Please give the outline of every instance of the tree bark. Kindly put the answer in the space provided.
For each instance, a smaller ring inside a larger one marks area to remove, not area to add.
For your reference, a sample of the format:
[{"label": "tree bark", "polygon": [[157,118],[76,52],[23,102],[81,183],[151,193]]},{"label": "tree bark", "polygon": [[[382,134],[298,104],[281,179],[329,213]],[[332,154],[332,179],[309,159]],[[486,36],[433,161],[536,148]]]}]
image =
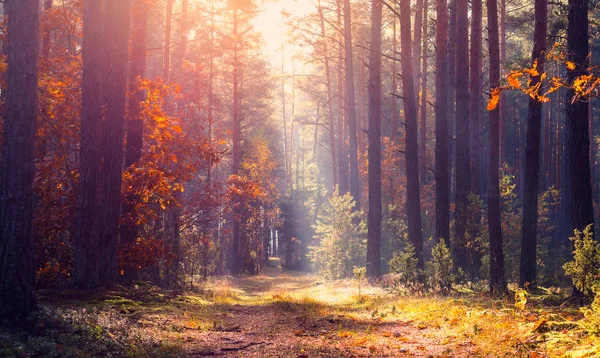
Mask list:
[{"label": "tree bark", "polygon": [[380,263],[381,254],[380,250],[382,211],[381,190],[381,106],[382,102],[381,95],[381,62],[382,20],[382,2],[378,0],[371,0],[371,35],[369,61],[369,80],[368,84],[369,94],[369,122],[368,139],[369,143],[368,152],[368,171],[369,201],[367,255],[367,277],[374,278],[381,276]]},{"label": "tree bark", "polygon": [[[231,175],[238,175],[241,165],[240,135],[241,125],[239,115],[240,96],[239,85],[239,70],[240,72],[239,53],[238,26],[238,8],[234,6],[233,13],[233,34],[234,40],[233,77],[232,133],[232,162]],[[239,274],[243,267],[242,257],[240,251],[241,246],[240,219],[240,211],[235,205],[233,211],[232,234],[232,242],[229,267],[232,274]]]},{"label": "tree bark", "polygon": [[344,61],[344,42],[341,22],[342,10],[342,0],[336,0],[337,27],[338,31],[338,36],[337,40],[338,45],[337,68],[337,87],[338,113],[338,123],[337,132],[339,164],[338,166],[339,172],[339,188],[340,196],[348,192],[349,192],[349,178],[348,167],[349,163],[348,158],[348,148],[346,144],[346,119],[345,100],[346,96],[344,92],[344,71],[343,67]]},{"label": "tree bark", "polygon": [[[533,288],[536,284],[537,248],[538,191],[539,185],[540,157],[542,114],[542,102],[530,97],[528,108],[527,136],[525,166],[525,185],[523,205],[523,215],[521,233],[522,242],[520,262],[520,275],[519,286],[524,287],[529,284]],[[544,71],[547,29],[547,0],[535,0],[535,23],[533,41],[532,64],[537,63],[538,76],[531,76],[531,86],[536,86],[540,81],[540,76]]]},{"label": "tree bark", "polygon": [[482,110],[481,106],[482,100],[482,62],[481,58],[482,48],[482,0],[472,0],[471,21],[471,36],[470,61],[470,111],[471,133],[471,191],[475,194],[481,197],[483,195],[482,190],[481,178],[482,174],[482,158],[481,154],[482,140]]},{"label": "tree bark", "polygon": [[[144,0],[134,0],[133,7],[132,33],[131,40],[131,60],[129,86],[130,97],[128,103],[128,111],[126,141],[126,147],[125,168],[129,167],[137,163],[142,158],[143,134],[143,122],[141,116],[141,104],[146,98],[144,91],[139,88],[146,74],[146,46],[147,24],[147,11]],[[135,207],[130,203],[123,203],[123,215],[125,222],[121,228],[121,247],[124,252],[133,253],[138,234],[138,226],[135,221]],[[125,283],[131,283],[137,279],[137,268],[133,265],[128,265],[123,268],[124,272],[122,279]],[[130,198],[130,201],[135,201],[135,198]]]},{"label": "tree bark", "polygon": [[73,282],[74,286],[80,289],[90,289],[98,287],[99,281],[99,220],[100,216],[99,205],[99,169],[101,156],[100,149],[102,113],[101,87],[103,50],[102,1],[86,1],[84,5],[83,30],[83,67],[82,100],[81,135],[80,148],[80,174],[77,207],[77,218],[76,225],[77,235],[74,246],[74,259]]},{"label": "tree bark", "polygon": [[436,3],[436,68],[435,75],[436,99],[435,114],[436,120],[435,169],[436,191],[436,239],[444,241],[447,247],[450,247],[450,221],[449,216],[450,204],[449,197],[450,193],[449,172],[449,146],[448,141],[449,137],[448,124],[448,74],[446,70],[448,58],[448,25],[447,0],[438,0]]},{"label": "tree bark", "polygon": [[99,231],[100,249],[100,283],[105,286],[111,286],[116,283],[117,275],[117,248],[121,199],[121,186],[122,176],[124,131],[127,79],[131,8],[131,0],[104,0],[104,69],[102,85],[102,96],[105,115],[102,128],[103,175],[100,179],[102,194],[100,200],[100,227]]},{"label": "tree bark", "polygon": [[470,132],[469,109],[469,88],[468,35],[468,0],[456,0],[457,25],[456,30],[456,75],[455,79],[456,87],[456,160],[456,188],[455,249],[455,264],[465,272],[469,272],[467,265],[468,246],[466,234],[466,228],[469,215],[468,211],[471,173],[470,166]]},{"label": "tree bark", "polygon": [[356,103],[355,95],[354,76],[354,67],[352,41],[352,32],[351,11],[350,0],[344,0],[344,29],[345,51],[345,67],[346,89],[346,105],[348,109],[348,115],[350,170],[350,192],[354,199],[356,204],[355,209],[360,211],[360,192],[359,185],[358,162]]},{"label": "tree bark", "polygon": [[[488,175],[488,224],[490,248],[490,291],[493,293],[504,293],[507,289],[507,285],[504,270],[504,264],[503,243],[501,223],[499,181],[499,120],[500,118],[499,107],[489,112],[489,152]],[[499,38],[497,4],[497,0],[487,0],[488,21],[490,62],[490,92],[499,85],[500,77],[500,61]]]},{"label": "tree bark", "polygon": [[[574,99],[574,90],[568,89],[566,98],[568,145],[572,201],[571,212],[572,228],[582,231],[588,225],[594,223],[589,150],[590,142],[588,122],[589,102],[585,99]],[[568,45],[569,60],[575,64],[575,69],[567,71],[567,79],[570,84],[578,77],[587,74],[589,49],[588,41],[589,37],[588,28],[588,2],[584,0],[569,0],[569,6],[567,39]]]},{"label": "tree bark", "polygon": [[[334,188],[339,185],[339,181],[337,167],[337,161],[335,137],[335,124],[333,106],[331,83],[331,71],[329,61],[327,46],[324,39],[324,59],[327,93],[327,101],[329,121],[329,128],[331,148],[332,171],[333,177],[333,186]],[[325,39],[326,38],[325,23],[324,15],[320,0],[318,2],[318,11],[320,19],[321,36]]]},{"label": "tree bark", "polygon": [[[482,0],[472,0],[471,19],[471,42],[469,66],[470,66],[470,76],[469,87],[470,95],[469,99],[470,103],[470,121],[471,129],[470,133],[471,185],[471,192],[480,198],[483,197],[482,180],[483,173],[482,169],[483,165],[482,149],[483,141],[482,114],[482,62],[481,58],[482,50]],[[469,261],[471,278],[476,278],[480,276],[481,260],[482,252],[471,249],[469,251]],[[473,225],[475,231],[470,233],[472,238],[476,238],[481,234],[479,230],[479,225]],[[481,220],[481,215],[477,214],[477,219]]]},{"label": "tree bark", "polygon": [[423,27],[422,56],[421,85],[420,110],[419,109],[420,121],[420,147],[419,149],[421,185],[428,183],[427,167],[426,169],[427,163],[427,86],[428,78],[427,74],[428,68],[428,41],[429,37],[427,16],[429,7],[429,0],[424,0],[423,15]]},{"label": "tree bark", "polygon": [[33,206],[34,150],[37,110],[37,65],[40,43],[39,25],[40,9],[38,0],[12,0],[5,3],[10,13],[8,20],[8,60],[6,106],[4,117],[4,131],[0,181],[0,299],[0,316],[16,323],[23,321],[29,313],[37,308],[35,289],[35,274],[32,229]]},{"label": "tree bark", "polygon": [[[41,50],[43,59],[47,61],[50,57],[51,32],[49,28],[46,28],[42,35],[42,39]],[[44,12],[48,12],[52,10],[53,6],[53,0],[43,0],[43,10]]]},{"label": "tree bark", "polygon": [[420,199],[419,174],[418,132],[417,111],[417,97],[415,93],[415,85],[413,71],[413,67],[411,63],[412,55],[412,47],[410,35],[411,29],[410,0],[401,0],[400,4],[401,42],[401,59],[403,94],[403,98],[405,118],[406,142],[405,159],[406,163],[407,195],[408,236],[410,243],[414,246],[416,256],[418,260],[418,268],[422,269],[424,266],[422,249],[423,245],[422,238],[422,229]]}]

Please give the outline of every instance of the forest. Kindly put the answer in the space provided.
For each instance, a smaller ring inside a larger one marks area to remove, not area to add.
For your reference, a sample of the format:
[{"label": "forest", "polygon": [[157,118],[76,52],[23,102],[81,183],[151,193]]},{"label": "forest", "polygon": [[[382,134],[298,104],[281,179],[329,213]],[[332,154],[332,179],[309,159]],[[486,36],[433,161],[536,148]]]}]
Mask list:
[{"label": "forest", "polygon": [[600,357],[600,235],[594,224],[600,222],[600,1],[589,0],[1,0],[0,41],[0,357],[532,357]]}]

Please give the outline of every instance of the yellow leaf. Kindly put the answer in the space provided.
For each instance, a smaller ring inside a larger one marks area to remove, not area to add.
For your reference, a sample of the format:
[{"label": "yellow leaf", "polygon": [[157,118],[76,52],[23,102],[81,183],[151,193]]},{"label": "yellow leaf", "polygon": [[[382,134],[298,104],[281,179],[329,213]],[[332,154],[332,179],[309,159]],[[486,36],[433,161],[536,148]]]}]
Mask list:
[{"label": "yellow leaf", "polygon": [[500,100],[501,90],[498,88],[494,88],[491,93],[491,97],[488,103],[487,108],[488,111],[492,111],[496,109]]},{"label": "yellow leaf", "polygon": [[575,70],[576,66],[574,62],[568,61],[566,61],[566,65],[569,71],[570,70]]}]

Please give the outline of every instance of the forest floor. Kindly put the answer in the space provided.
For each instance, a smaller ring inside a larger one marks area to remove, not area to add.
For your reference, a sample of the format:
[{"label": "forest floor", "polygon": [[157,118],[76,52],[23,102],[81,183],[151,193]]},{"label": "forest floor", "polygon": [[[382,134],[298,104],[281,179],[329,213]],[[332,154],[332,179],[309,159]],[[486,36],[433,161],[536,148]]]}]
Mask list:
[{"label": "forest floor", "polygon": [[578,309],[558,306],[560,296],[553,294],[531,297],[524,309],[517,309],[511,299],[496,300],[481,294],[460,292],[447,296],[424,295],[419,297],[400,296],[376,287],[363,287],[359,296],[356,280],[324,284],[311,275],[284,271],[273,263],[261,276],[220,279],[206,284],[204,289],[179,295],[141,284],[112,291],[81,294],[75,291],[40,291],[42,310],[26,330],[0,329],[0,356],[81,356],[198,357],[213,356],[236,357],[404,357],[551,357],[560,356],[585,357],[600,356],[600,346],[595,338],[585,333],[580,324],[582,316]]}]

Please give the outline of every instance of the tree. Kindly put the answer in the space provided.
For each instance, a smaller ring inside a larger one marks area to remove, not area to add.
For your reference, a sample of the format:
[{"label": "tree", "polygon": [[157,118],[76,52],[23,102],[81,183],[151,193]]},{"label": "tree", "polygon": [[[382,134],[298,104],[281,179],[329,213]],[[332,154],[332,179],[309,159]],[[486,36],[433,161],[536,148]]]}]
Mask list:
[{"label": "tree", "polygon": [[[144,125],[141,116],[141,104],[145,99],[145,94],[141,88],[141,82],[145,76],[146,68],[146,46],[147,24],[147,9],[145,0],[134,0],[133,7],[133,14],[131,44],[132,44],[131,55],[131,64],[129,74],[129,93],[126,144],[126,148],[125,167],[129,167],[139,162],[142,156],[143,136],[143,129]],[[125,251],[132,251],[138,235],[138,227],[135,216],[133,204],[124,203],[122,216],[124,217],[124,222],[121,228],[121,249]],[[133,282],[137,277],[137,271],[135,266],[128,265],[124,269],[123,280],[126,282]]]},{"label": "tree", "polygon": [[100,249],[100,283],[105,286],[113,286],[117,278],[117,270],[118,236],[121,200],[121,189],[124,133],[128,59],[131,7],[131,0],[105,0],[104,5],[103,27],[104,35],[103,47],[102,102],[105,112],[102,127],[102,139],[101,144],[103,172],[100,181],[102,195],[100,199],[100,227],[99,231]]},{"label": "tree", "polygon": [[444,241],[448,248],[450,244],[450,220],[449,216],[450,204],[449,198],[450,194],[449,176],[448,113],[448,75],[445,69],[447,64],[448,54],[448,23],[447,4],[446,0],[438,0],[436,3],[436,11],[437,15],[436,26],[436,103],[435,112],[436,122],[435,169],[436,191],[436,207],[435,211],[436,223],[436,239]]},{"label": "tree", "polygon": [[99,206],[99,191],[100,139],[102,116],[101,88],[103,51],[102,1],[85,1],[83,11],[83,78],[80,153],[80,173],[77,206],[77,215],[73,283],[75,287],[82,289],[89,289],[96,288],[99,283],[99,219],[100,215]]},{"label": "tree", "polygon": [[455,79],[456,87],[455,91],[456,97],[456,160],[456,201],[455,238],[455,253],[457,266],[467,272],[467,244],[466,229],[468,217],[469,195],[471,187],[470,178],[471,174],[470,165],[470,149],[469,92],[468,82],[469,78],[468,45],[468,0],[456,0],[456,14],[457,18],[456,35],[456,75]]},{"label": "tree", "polygon": [[[574,99],[575,91],[570,87],[567,91],[566,109],[568,113],[566,117],[568,136],[568,147],[572,201],[571,212],[572,228],[581,231],[588,225],[594,222],[589,151],[590,146],[588,121],[589,113],[589,102],[581,99]],[[584,0],[569,0],[568,29],[567,36],[569,59],[574,65],[569,68],[567,74],[568,83],[573,83],[575,79],[583,75],[587,75],[587,69],[589,64],[588,25],[588,2]]]},{"label": "tree", "polygon": [[39,23],[40,9],[38,0],[21,0],[4,3],[8,8],[8,61],[6,106],[4,117],[3,147],[0,178],[0,299],[0,317],[20,322],[37,306],[35,291],[35,275],[32,233],[34,163],[34,149],[37,109],[37,62],[40,45]]},{"label": "tree", "polygon": [[319,0],[317,4],[317,9],[320,22],[320,27],[323,46],[323,51],[326,81],[327,100],[329,123],[329,137],[331,149],[331,154],[333,182],[334,189],[339,183],[338,172],[336,163],[338,158],[335,150],[339,150],[335,142],[335,123],[333,111],[332,85],[330,60],[326,38],[327,36],[325,25],[325,17],[321,1]]},{"label": "tree", "polygon": [[[504,270],[504,261],[500,206],[499,177],[499,121],[500,117],[499,108],[494,108],[489,114],[489,151],[488,174],[488,222],[490,253],[490,291],[494,293],[502,293],[506,291],[507,285]],[[487,0],[488,20],[489,59],[490,75],[490,92],[499,91],[496,87],[499,85],[500,77],[500,59],[499,38],[497,4],[497,0]]]},{"label": "tree", "polygon": [[469,86],[470,98],[470,119],[471,127],[470,132],[471,144],[471,151],[470,155],[471,161],[471,191],[478,196],[483,195],[481,182],[482,170],[482,157],[480,148],[482,144],[482,123],[481,106],[482,100],[481,96],[482,92],[482,62],[481,58],[482,48],[482,0],[472,0],[471,21],[471,41],[469,65],[470,69],[469,73],[470,77]]},{"label": "tree", "polygon": [[368,176],[369,198],[367,256],[367,276],[371,278],[379,277],[381,273],[380,268],[380,250],[382,211],[381,190],[381,106],[382,102],[381,95],[382,88],[381,81],[381,58],[382,20],[382,2],[378,0],[371,0],[371,36],[369,60],[369,79],[368,83],[369,95],[368,164]]},{"label": "tree", "polygon": [[356,209],[360,211],[360,191],[359,186],[357,134],[355,89],[354,84],[354,67],[352,43],[352,34],[351,11],[350,0],[344,0],[344,23],[345,55],[346,100],[346,105],[348,109],[349,150],[350,154],[350,193],[356,202]]},{"label": "tree", "polygon": [[408,238],[410,242],[414,247],[416,256],[419,260],[418,266],[421,270],[424,266],[422,248],[422,230],[420,197],[419,174],[418,128],[417,115],[417,97],[415,91],[415,86],[412,62],[412,47],[410,33],[411,28],[410,7],[410,0],[401,0],[400,5],[401,43],[401,59],[403,94],[404,111],[405,115],[406,145],[405,154],[407,186],[406,201],[407,205],[408,227]]},{"label": "tree", "polygon": [[[481,148],[483,144],[482,111],[482,61],[481,57],[482,51],[482,0],[472,0],[471,21],[471,41],[469,65],[470,69],[469,73],[470,77],[469,83],[470,119],[470,135],[471,183],[471,191],[475,196],[479,197],[483,196],[481,183],[483,174],[483,157]],[[481,252],[478,252],[469,245],[470,272],[472,277],[478,277],[480,273],[481,263]],[[470,233],[471,240],[479,237],[481,233],[478,229],[480,225],[473,225],[474,231]],[[476,215],[477,218],[481,218],[481,213],[475,213],[471,212],[467,215]]]},{"label": "tree", "polygon": [[[527,134],[525,168],[525,186],[523,202],[523,216],[521,232],[522,243],[521,248],[519,286],[524,287],[529,283],[531,288],[536,285],[537,247],[538,196],[540,163],[540,149],[542,117],[542,102],[535,98],[530,97],[529,102],[527,124]],[[547,0],[535,0],[535,23],[533,39],[534,45],[532,55],[532,66],[537,69],[537,74],[531,76],[531,86],[535,86],[540,82],[542,73],[544,73],[544,66],[546,47],[547,25]]]}]

